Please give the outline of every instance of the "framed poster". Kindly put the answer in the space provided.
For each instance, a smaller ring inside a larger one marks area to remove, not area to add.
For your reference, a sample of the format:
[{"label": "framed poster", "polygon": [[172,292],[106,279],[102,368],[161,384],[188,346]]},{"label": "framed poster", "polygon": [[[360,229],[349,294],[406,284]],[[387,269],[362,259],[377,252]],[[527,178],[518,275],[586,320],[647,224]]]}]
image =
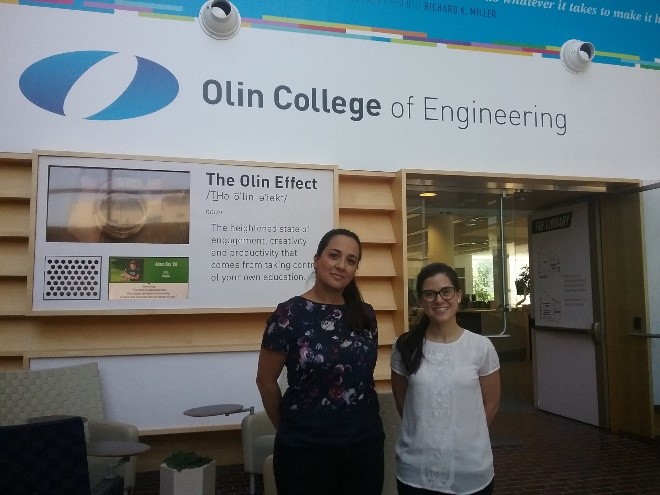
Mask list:
[{"label": "framed poster", "polygon": [[34,159],[35,193],[33,228],[32,312],[120,312],[161,310],[167,312],[239,310],[243,308],[271,308],[285,297],[303,292],[313,269],[313,259],[319,238],[335,225],[335,201],[336,167],[228,162],[208,162],[110,156],[89,156],[37,152]]},{"label": "framed poster", "polygon": [[532,284],[534,296],[534,315],[537,326],[586,330],[590,330],[595,322],[592,283],[592,255],[590,239],[588,207],[587,203],[580,203],[562,208],[535,212],[531,219],[531,265],[533,278]]}]

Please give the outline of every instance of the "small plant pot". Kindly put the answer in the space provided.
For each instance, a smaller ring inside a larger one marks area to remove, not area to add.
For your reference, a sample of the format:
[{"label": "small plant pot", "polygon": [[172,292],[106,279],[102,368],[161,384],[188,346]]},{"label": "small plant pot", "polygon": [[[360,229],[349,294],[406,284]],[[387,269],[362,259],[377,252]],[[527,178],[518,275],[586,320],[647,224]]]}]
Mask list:
[{"label": "small plant pot", "polygon": [[202,467],[183,469],[180,471],[170,468],[164,463],[160,465],[160,495],[215,495],[216,483],[216,462],[212,461]]}]

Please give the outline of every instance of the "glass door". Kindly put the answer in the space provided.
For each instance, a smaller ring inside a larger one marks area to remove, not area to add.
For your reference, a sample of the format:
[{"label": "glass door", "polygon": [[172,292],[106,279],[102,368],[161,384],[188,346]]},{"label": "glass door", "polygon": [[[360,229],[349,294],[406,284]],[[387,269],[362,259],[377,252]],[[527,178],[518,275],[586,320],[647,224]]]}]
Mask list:
[{"label": "glass door", "polygon": [[531,212],[524,210],[525,193],[509,189],[453,188],[440,189],[436,187],[432,196],[409,191],[407,203],[409,296],[410,322],[414,321],[421,311],[414,295],[415,278],[422,266],[432,262],[444,262],[456,268],[462,283],[463,298],[458,317],[459,323],[466,329],[490,337],[500,356],[503,391],[501,409],[491,430],[494,445],[519,444],[520,414],[524,407],[533,407],[532,374],[530,361],[529,328],[528,226],[527,218]]},{"label": "glass door", "polygon": [[[528,217],[531,212],[520,209],[516,211],[517,192],[504,190],[465,190],[436,192],[434,196],[409,196],[407,204],[409,286],[411,313],[415,313],[417,303],[414,296],[414,280],[421,267],[431,262],[439,261],[447,263],[456,269],[463,285],[462,312],[473,313],[480,311],[506,313],[512,310],[524,308],[531,302],[529,296]],[[508,322],[500,315],[499,319],[473,319],[474,323],[470,330],[489,335],[506,335]]]}]

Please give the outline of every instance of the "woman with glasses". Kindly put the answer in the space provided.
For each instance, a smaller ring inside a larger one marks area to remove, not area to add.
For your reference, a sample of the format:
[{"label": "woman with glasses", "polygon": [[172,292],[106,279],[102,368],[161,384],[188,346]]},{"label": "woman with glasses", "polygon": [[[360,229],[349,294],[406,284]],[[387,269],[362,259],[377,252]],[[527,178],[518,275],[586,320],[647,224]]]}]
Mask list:
[{"label": "woman with glasses", "polygon": [[[380,495],[383,483],[383,446],[384,436],[373,375],[378,350],[376,317],[372,306],[363,301],[354,277],[362,255],[360,240],[355,233],[344,229],[334,229],[323,235],[314,258],[315,283],[310,290],[279,304],[267,321],[258,362],[257,383],[266,412],[276,428],[273,464],[277,492],[282,495]],[[282,397],[277,380],[284,366],[287,370],[288,388]]]},{"label": "woman with glasses", "polygon": [[494,469],[488,428],[498,409],[500,398],[499,358],[490,340],[460,327],[455,319],[462,295],[456,270],[443,263],[432,263],[422,268],[416,280],[416,292],[423,309],[420,319],[410,330],[399,337],[393,346],[391,358],[391,383],[396,406],[402,418],[401,432],[396,446],[397,486],[399,495],[462,494],[490,495],[493,491]]}]

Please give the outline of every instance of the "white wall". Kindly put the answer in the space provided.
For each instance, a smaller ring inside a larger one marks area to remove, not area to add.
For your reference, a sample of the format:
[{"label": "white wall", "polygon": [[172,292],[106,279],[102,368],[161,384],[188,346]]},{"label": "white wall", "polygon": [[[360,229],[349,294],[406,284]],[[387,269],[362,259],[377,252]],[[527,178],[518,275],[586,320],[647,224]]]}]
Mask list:
[{"label": "white wall", "polygon": [[258,352],[230,352],[223,353],[168,354],[153,355],[35,358],[30,360],[30,369],[44,369],[98,361],[106,419],[135,425],[143,434],[157,430],[206,426],[239,425],[244,414],[198,418],[188,417],[182,413],[190,408],[218,404],[238,404],[258,410],[264,409],[254,380]]}]

